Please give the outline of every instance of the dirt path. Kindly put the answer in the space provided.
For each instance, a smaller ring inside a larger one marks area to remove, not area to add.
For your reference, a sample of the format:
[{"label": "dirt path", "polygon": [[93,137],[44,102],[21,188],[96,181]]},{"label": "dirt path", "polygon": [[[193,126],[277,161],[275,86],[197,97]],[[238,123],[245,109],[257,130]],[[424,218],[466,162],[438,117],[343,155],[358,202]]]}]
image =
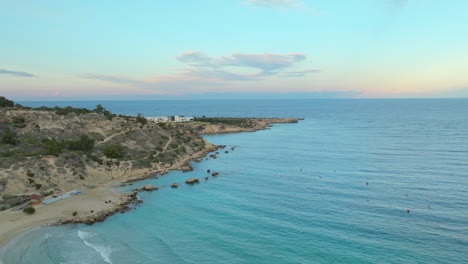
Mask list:
[{"label": "dirt path", "polygon": [[125,131],[111,135],[107,137],[103,140],[97,143],[96,145],[99,145],[107,142],[113,138],[117,136],[122,135],[130,131],[130,130],[126,131]]},{"label": "dirt path", "polygon": [[172,137],[173,136],[169,135],[169,139],[165,146],[164,147],[162,152],[165,152],[167,148],[172,141]]}]

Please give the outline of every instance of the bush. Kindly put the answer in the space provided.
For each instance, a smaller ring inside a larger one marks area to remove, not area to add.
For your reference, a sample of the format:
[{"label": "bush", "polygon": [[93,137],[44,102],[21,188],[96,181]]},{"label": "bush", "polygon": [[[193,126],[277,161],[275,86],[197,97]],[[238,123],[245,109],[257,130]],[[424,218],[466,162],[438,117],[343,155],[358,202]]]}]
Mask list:
[{"label": "bush", "polygon": [[103,165],[103,160],[100,158],[96,156],[89,154],[87,154],[87,157],[92,160],[96,162],[101,165]]},{"label": "bush", "polygon": [[23,212],[27,214],[31,215],[35,213],[35,209],[32,207],[27,207],[23,209]]},{"label": "bush", "polygon": [[78,213],[76,211],[71,214],[74,216],[76,216]]},{"label": "bush", "polygon": [[35,184],[35,187],[38,191],[41,187],[42,189],[42,184]]},{"label": "bush", "polygon": [[112,144],[114,145],[109,145],[105,147],[104,146],[103,153],[104,155],[109,158],[122,158],[124,155],[124,148],[122,145],[118,144]]},{"label": "bush", "polygon": [[14,106],[14,102],[2,96],[0,96],[0,107],[12,107]]},{"label": "bush", "polygon": [[14,116],[12,119],[13,123],[16,124],[24,124],[26,120],[25,119],[24,117]]},{"label": "bush", "polygon": [[16,145],[20,142],[16,139],[17,135],[14,131],[7,129],[4,133],[1,139],[1,143],[5,144]]},{"label": "bush", "polygon": [[62,152],[63,148],[63,143],[56,140],[54,139],[50,139],[52,140],[46,140],[42,142],[45,144],[46,150],[45,154],[48,155],[52,155],[57,156]]},{"label": "bush", "polygon": [[7,158],[15,157],[16,155],[17,154],[13,151],[8,151],[3,153],[2,154],[1,152],[0,157]]},{"label": "bush", "polygon": [[80,139],[75,141],[68,141],[68,147],[70,150],[77,151],[89,152],[90,151],[94,148],[95,142],[95,140],[86,135],[81,135]]}]

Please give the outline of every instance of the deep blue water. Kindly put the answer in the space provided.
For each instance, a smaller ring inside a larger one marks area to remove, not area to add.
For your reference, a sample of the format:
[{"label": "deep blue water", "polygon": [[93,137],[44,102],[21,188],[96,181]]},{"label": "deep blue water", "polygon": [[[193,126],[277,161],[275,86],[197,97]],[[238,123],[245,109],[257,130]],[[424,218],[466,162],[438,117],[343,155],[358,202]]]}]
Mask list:
[{"label": "deep blue water", "polygon": [[[183,114],[189,116],[301,117],[306,119],[300,123],[277,125],[270,130],[247,133],[205,136],[209,142],[237,147],[233,152],[194,164],[194,171],[186,173],[172,172],[165,176],[140,182],[136,185],[152,184],[160,187],[174,182],[182,183],[186,178],[207,176],[206,169],[219,171],[221,175],[192,186],[181,185],[178,189],[163,188],[155,192],[139,194],[144,201],[142,206],[125,214],[119,214],[93,226],[73,225],[35,229],[13,240],[1,253],[5,263],[308,263],[468,263],[468,100],[433,100],[313,100],[269,101],[184,101],[102,102],[103,106],[114,112],[125,114],[143,113],[147,116]],[[98,102],[72,102],[73,106],[94,107]],[[22,104],[34,106],[59,104],[48,102],[30,102]]]}]

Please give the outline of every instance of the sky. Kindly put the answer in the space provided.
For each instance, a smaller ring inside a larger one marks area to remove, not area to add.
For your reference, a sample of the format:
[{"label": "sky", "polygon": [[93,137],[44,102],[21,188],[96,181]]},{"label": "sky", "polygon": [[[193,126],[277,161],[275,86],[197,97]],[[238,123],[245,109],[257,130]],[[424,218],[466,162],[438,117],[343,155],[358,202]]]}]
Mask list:
[{"label": "sky", "polygon": [[464,0],[166,0],[0,0],[0,95],[16,100],[89,100],[208,99],[355,98],[468,98],[468,1]]}]

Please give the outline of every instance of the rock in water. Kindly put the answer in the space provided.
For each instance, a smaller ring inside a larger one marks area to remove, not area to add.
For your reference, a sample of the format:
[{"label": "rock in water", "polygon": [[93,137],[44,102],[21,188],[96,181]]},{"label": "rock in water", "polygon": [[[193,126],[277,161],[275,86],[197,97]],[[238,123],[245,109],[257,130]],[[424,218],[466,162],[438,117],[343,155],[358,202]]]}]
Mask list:
[{"label": "rock in water", "polygon": [[212,172],[212,174],[210,175],[214,176],[218,176],[219,173],[217,172]]},{"label": "rock in water", "polygon": [[189,184],[198,183],[199,181],[199,179],[197,178],[190,178],[186,180],[186,183]]},{"label": "rock in water", "polygon": [[154,189],[153,185],[149,184],[145,185],[143,189],[146,191],[150,191]]},{"label": "rock in water", "polygon": [[178,184],[177,183],[173,183],[171,186],[171,188],[178,188]]}]

